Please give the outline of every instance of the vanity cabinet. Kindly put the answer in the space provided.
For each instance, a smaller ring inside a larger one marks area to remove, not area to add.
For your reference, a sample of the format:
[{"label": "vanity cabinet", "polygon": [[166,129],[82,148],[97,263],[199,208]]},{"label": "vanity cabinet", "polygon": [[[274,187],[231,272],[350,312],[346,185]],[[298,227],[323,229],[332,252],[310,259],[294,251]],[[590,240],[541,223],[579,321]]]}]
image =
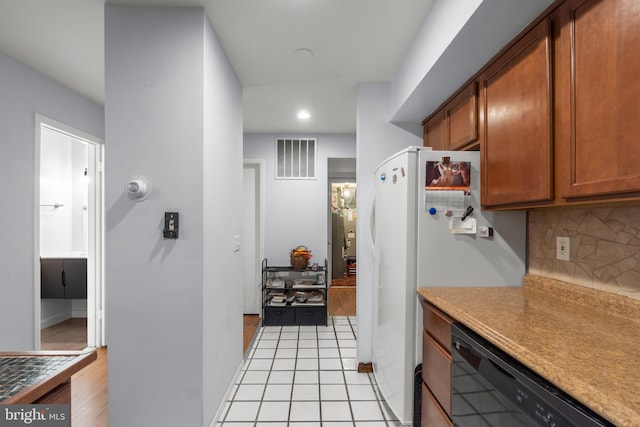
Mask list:
[{"label": "vanity cabinet", "polygon": [[86,258],[41,258],[41,298],[87,299],[87,262]]},{"label": "vanity cabinet", "polygon": [[451,325],[454,321],[448,316],[426,301],[422,300],[423,316],[423,327],[422,394],[421,425],[426,426],[435,426],[452,427],[451,417],[450,419],[451,409]]},{"label": "vanity cabinet", "polygon": [[435,113],[423,122],[423,145],[430,147],[434,150],[450,150],[471,149],[478,145],[478,84],[474,81],[466,86],[448,101]]},{"label": "vanity cabinet", "polygon": [[265,258],[262,262],[262,325],[328,325],[328,304],[327,269],[326,259],[323,266],[319,266],[315,270],[310,267],[303,270],[295,270],[289,266],[270,266]]}]

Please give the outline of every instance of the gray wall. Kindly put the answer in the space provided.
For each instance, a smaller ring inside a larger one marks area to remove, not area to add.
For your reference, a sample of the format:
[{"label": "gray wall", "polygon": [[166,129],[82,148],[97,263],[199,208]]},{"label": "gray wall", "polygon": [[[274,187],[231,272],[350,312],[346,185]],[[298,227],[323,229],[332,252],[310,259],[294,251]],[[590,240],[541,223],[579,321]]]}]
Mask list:
[{"label": "gray wall", "polygon": [[435,0],[427,17],[396,71],[391,84],[391,121],[399,123],[413,123],[418,124],[431,113],[547,7],[554,0]]},{"label": "gray wall", "polygon": [[0,350],[35,350],[34,279],[40,268],[36,266],[35,245],[37,234],[34,215],[36,202],[36,187],[40,185],[35,172],[36,149],[35,138],[35,112],[100,138],[104,138],[104,119],[102,107],[76,94],[7,56],[0,54],[0,191],[3,208],[0,212],[0,221],[2,225],[2,243],[0,252]]},{"label": "gray wall", "polygon": [[[265,255],[271,265],[289,265],[289,251],[299,245],[305,245],[314,253],[311,262],[322,264],[327,256],[329,195],[330,189],[328,183],[328,158],[341,158],[355,157],[356,150],[355,135],[344,134],[291,135],[283,134],[244,134],[244,157],[248,159],[265,159]],[[275,140],[280,137],[317,137],[317,178],[313,180],[276,180],[274,171],[275,159]]]},{"label": "gray wall", "polygon": [[375,170],[380,163],[393,154],[408,146],[422,145],[422,139],[410,132],[390,123],[389,90],[389,83],[368,83],[359,85],[357,100],[357,204],[358,208],[357,239],[358,254],[357,259],[358,270],[357,279],[357,316],[358,320],[357,357],[359,362],[368,362],[372,361],[373,317],[373,249],[370,242],[370,210],[374,186]]},{"label": "gray wall", "polygon": [[[233,236],[241,234],[242,188],[242,129],[241,86],[201,8],[161,8],[107,5],[105,22],[106,36],[106,197],[107,219],[106,265],[109,342],[109,421],[112,426],[202,426],[210,424],[242,360],[242,271],[240,253],[233,251]],[[141,203],[130,200],[124,193],[125,183],[136,174],[147,177],[153,185],[152,197]],[[180,238],[166,241],[161,235],[164,211],[180,212]]]}]

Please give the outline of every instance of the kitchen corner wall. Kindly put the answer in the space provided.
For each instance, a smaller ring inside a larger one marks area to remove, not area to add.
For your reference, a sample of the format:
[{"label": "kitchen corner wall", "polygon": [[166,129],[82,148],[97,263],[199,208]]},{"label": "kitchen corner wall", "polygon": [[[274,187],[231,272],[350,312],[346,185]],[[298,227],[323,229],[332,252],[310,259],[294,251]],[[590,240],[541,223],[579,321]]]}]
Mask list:
[{"label": "kitchen corner wall", "polygon": [[[575,284],[633,298],[640,299],[640,207],[612,207],[604,208],[533,211],[529,213],[529,273],[564,281]],[[570,237],[570,261],[564,261],[556,259],[556,236]]]},{"label": "kitchen corner wall", "polygon": [[[234,249],[234,237],[242,233],[242,87],[202,8],[124,6],[107,3],[105,7],[106,143],[106,184],[105,205],[107,210],[105,256],[109,358],[109,426],[210,426],[242,362],[242,254]],[[150,197],[140,203],[129,199],[125,192],[126,182],[139,175],[148,178],[153,187]],[[179,239],[163,239],[163,218],[165,212],[180,212]]]}]

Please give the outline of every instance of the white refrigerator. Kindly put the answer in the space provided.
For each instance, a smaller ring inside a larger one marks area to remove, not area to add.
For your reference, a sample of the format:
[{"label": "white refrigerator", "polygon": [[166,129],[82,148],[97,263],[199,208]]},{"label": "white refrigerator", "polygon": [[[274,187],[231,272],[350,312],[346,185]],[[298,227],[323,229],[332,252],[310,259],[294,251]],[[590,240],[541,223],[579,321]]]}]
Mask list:
[{"label": "white refrigerator", "polygon": [[410,147],[385,160],[375,171],[375,188],[371,222],[372,242],[374,250],[374,284],[373,369],[379,388],[389,407],[402,424],[409,425],[413,423],[414,391],[414,369],[421,362],[422,318],[416,290],[420,287],[465,286],[521,286],[526,266],[526,212],[480,211],[480,152],[435,151],[422,147]]}]

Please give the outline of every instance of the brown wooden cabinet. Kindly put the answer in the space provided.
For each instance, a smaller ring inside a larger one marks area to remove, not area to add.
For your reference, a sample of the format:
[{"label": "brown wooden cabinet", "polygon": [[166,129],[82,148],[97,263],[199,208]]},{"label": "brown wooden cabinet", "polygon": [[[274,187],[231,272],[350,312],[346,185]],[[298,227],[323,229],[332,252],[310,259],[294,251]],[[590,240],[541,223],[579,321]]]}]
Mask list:
[{"label": "brown wooden cabinet", "polygon": [[448,101],[435,113],[423,122],[423,145],[438,150],[455,150],[475,148],[478,144],[478,89],[475,81],[466,86]]},{"label": "brown wooden cabinet", "polygon": [[450,418],[451,408],[451,324],[453,320],[429,303],[422,299],[423,317],[423,329],[422,393],[421,426],[453,426]]},{"label": "brown wooden cabinet", "polygon": [[[453,96],[423,122],[424,145],[439,149],[481,149],[481,206],[488,209],[518,209],[612,202],[636,202],[640,200],[640,144],[635,141],[640,132],[640,24],[640,2],[636,0],[557,0],[479,71]],[[474,121],[477,120],[477,135],[473,137]]]},{"label": "brown wooden cabinet", "polygon": [[447,150],[458,150],[478,141],[478,87],[475,81],[467,86],[450,101],[445,106],[445,116],[447,120]]},{"label": "brown wooden cabinet", "polygon": [[558,160],[557,174],[561,183],[560,189],[562,197],[570,202],[582,197],[623,194],[640,191],[640,144],[637,139],[640,134],[640,3],[636,0],[567,0],[555,12],[559,34],[556,38],[556,128],[558,144],[557,156]]},{"label": "brown wooden cabinet", "polygon": [[446,128],[445,123],[444,110],[441,109],[423,122],[423,145],[431,148],[434,150],[446,150]]},{"label": "brown wooden cabinet", "polygon": [[481,176],[482,194],[482,206],[487,207],[536,202],[545,202],[553,200],[553,147],[551,73],[552,67],[550,29],[549,21],[545,19],[534,27],[506,51],[480,75],[481,100],[484,111],[484,118],[481,124],[482,133],[481,144],[482,172]]}]

